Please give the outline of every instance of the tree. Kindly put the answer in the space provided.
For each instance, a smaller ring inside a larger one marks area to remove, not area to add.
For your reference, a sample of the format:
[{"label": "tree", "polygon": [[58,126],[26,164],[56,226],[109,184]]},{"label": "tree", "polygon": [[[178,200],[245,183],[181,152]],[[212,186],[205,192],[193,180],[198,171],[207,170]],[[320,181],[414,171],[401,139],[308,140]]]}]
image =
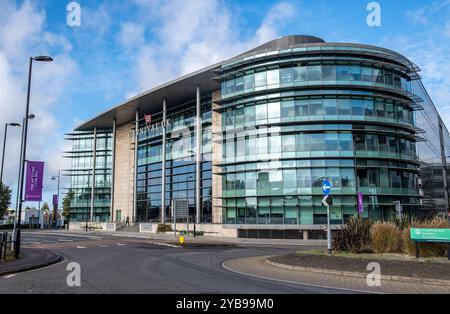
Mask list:
[{"label": "tree", "polygon": [[44,203],[41,208],[41,210],[45,210],[49,211],[50,210],[49,206],[47,202],[44,202]]},{"label": "tree", "polygon": [[0,218],[4,216],[10,205],[11,197],[11,191],[9,187],[0,182]]},{"label": "tree", "polygon": [[74,195],[73,191],[69,191],[63,199],[63,210],[62,214],[68,221],[70,217],[70,205],[72,198],[73,200]]}]

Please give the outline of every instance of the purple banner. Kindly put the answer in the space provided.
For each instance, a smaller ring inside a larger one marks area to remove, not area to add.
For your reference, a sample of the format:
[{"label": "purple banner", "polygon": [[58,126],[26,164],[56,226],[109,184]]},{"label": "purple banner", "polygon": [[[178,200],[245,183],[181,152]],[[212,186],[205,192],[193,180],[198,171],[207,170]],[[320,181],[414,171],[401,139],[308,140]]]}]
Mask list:
[{"label": "purple banner", "polygon": [[357,196],[358,210],[359,213],[363,213],[364,208],[363,203],[363,194],[362,192],[358,192]]},{"label": "purple banner", "polygon": [[58,209],[58,196],[59,195],[55,194],[53,196],[53,207],[57,209]]},{"label": "purple banner", "polygon": [[44,166],[44,162],[27,161],[27,165],[26,172],[25,195],[25,201],[42,201],[42,190],[43,180]]}]

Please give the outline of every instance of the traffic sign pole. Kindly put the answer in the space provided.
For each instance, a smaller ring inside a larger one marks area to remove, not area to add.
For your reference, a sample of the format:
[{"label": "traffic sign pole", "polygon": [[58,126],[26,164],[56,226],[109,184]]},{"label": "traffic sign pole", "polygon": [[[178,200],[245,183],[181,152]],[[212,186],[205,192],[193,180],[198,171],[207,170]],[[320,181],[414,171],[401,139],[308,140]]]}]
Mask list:
[{"label": "traffic sign pole", "polygon": [[326,180],[323,180],[322,189],[324,196],[322,202],[327,208],[327,242],[328,254],[331,255],[332,253],[332,242],[331,244],[332,237],[330,219],[330,202],[327,202],[328,197],[331,192],[332,185],[330,181]]},{"label": "traffic sign pole", "polygon": [[332,253],[331,236],[332,236],[331,233],[330,216],[330,207],[331,206],[327,205],[327,238],[328,250],[328,254],[331,255]]}]

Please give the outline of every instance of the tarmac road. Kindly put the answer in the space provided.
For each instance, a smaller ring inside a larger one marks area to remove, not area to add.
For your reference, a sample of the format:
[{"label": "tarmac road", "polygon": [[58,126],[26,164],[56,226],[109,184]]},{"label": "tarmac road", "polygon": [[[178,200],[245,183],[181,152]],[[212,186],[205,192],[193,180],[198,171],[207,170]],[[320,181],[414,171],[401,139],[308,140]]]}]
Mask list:
[{"label": "tarmac road", "polygon": [[[145,293],[203,294],[207,293],[230,294],[239,294],[248,293],[252,294],[303,293],[344,293],[347,291],[260,279],[229,271],[222,267],[223,262],[231,259],[244,257],[283,254],[301,249],[299,246],[260,246],[250,245],[230,247],[224,246],[185,248],[154,244],[149,240],[107,236],[77,235],[60,233],[30,232],[23,232],[22,237],[24,246],[45,248],[62,254],[66,259],[62,262],[40,269],[7,276],[0,278],[0,294],[11,293]],[[69,287],[65,281],[70,272],[66,270],[68,262],[78,262],[81,268],[81,287]]]}]

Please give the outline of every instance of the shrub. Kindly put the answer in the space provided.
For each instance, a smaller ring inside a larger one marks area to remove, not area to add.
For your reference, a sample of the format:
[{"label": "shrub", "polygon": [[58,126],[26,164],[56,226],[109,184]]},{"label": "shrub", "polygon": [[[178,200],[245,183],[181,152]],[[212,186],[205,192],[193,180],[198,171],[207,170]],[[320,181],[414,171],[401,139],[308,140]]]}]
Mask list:
[{"label": "shrub", "polygon": [[173,231],[171,225],[169,224],[158,224],[157,231],[159,233],[168,232]]},{"label": "shrub", "polygon": [[403,245],[403,239],[401,230],[393,223],[389,222],[378,222],[372,226],[371,231],[371,240],[372,248],[375,253],[401,253]]},{"label": "shrub", "polygon": [[[442,243],[419,243],[420,249],[420,257],[432,257],[445,256],[446,254],[447,245]],[[441,217],[437,216],[431,219],[422,221],[416,220],[411,221],[411,228],[450,228],[450,225],[446,217]],[[411,241],[410,236],[410,228],[406,228],[403,233],[403,237],[405,245],[405,249],[407,253],[411,255],[415,255],[415,242]]]},{"label": "shrub", "polygon": [[371,252],[370,239],[370,232],[372,224],[369,219],[352,217],[348,222],[345,227],[335,232],[334,237],[334,246],[336,250],[342,251],[346,251],[354,253],[366,253]]}]

